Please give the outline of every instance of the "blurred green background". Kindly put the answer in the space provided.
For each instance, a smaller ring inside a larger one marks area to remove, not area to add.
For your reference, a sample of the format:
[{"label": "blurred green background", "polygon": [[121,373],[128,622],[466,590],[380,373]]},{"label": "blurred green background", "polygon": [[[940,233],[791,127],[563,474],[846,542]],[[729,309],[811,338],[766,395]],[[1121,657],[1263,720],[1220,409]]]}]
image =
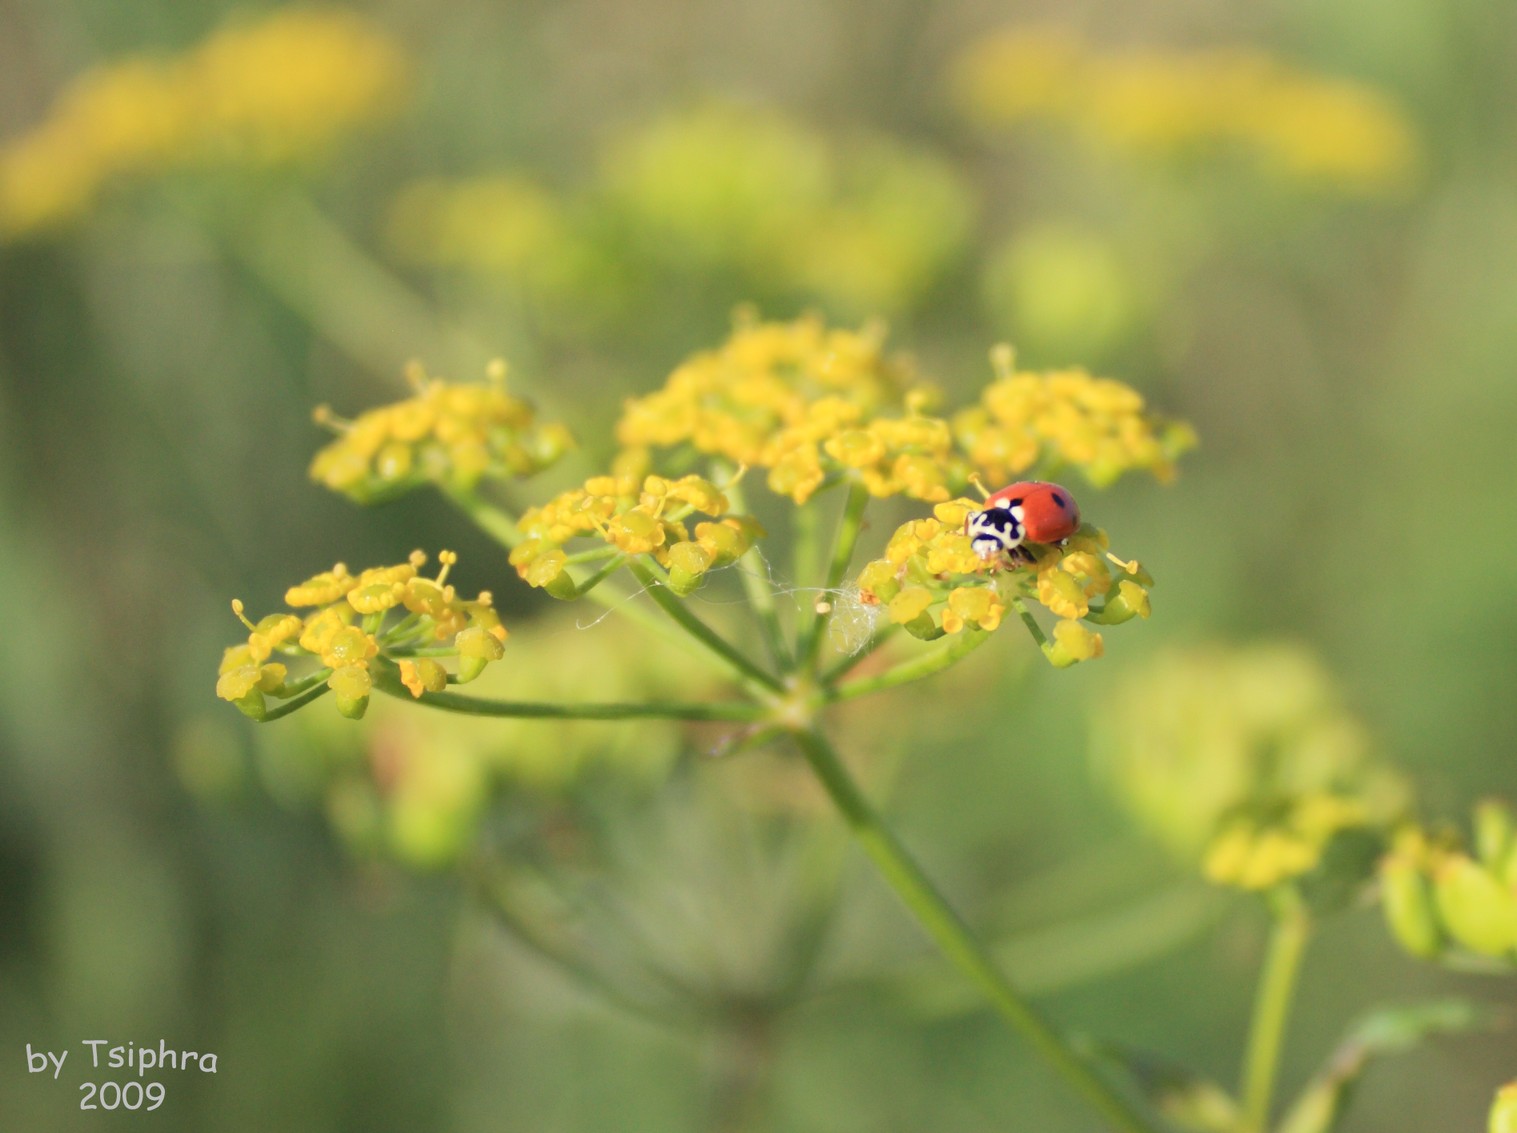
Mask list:
[{"label": "blurred green background", "polygon": [[[889,805],[907,839],[974,923],[1025,945],[1013,954],[1062,1020],[1233,1077],[1264,923],[1245,900],[1210,902],[1127,821],[1088,765],[1088,733],[1124,680],[1167,646],[1289,638],[1314,649],[1431,815],[1459,816],[1480,795],[1517,789],[1517,572],[1512,449],[1517,417],[1517,8],[1503,0],[1273,0],[1267,3],[775,3],[461,2],[368,4],[359,11],[409,62],[386,112],[288,161],[214,160],[119,169],[80,215],[0,244],[0,1121],[6,1129],[416,1130],[1093,1130],[1099,1126],[990,1016],[935,985],[926,945],[863,863],[844,854],[842,899],[810,997],[765,1023],[657,1027],[599,1002],[492,927],[450,873],[355,850],[329,819],[331,770],[358,742],[346,722],[249,724],[211,696],[219,650],[239,636],[227,599],[273,610],[286,586],[333,563],[399,562],[413,546],[458,548],[464,588],[491,587],[510,624],[547,642],[558,671],[575,672],[574,648],[635,654],[635,638],[584,639],[514,580],[502,554],[427,493],[362,512],[307,482],[317,402],[349,413],[401,395],[405,361],[471,380],[494,355],[510,359],[513,385],[571,423],[594,465],[623,396],[652,388],[687,353],[719,343],[743,301],[776,318],[816,309],[847,326],[875,314],[957,402],[988,381],[987,348],[1009,339],[1027,366],[1082,364],[1129,382],[1203,438],[1174,487],[1126,481],[1084,507],[1158,578],[1153,621],[1113,637],[1100,664],[1046,672],[1010,633],[923,693],[897,697],[893,723],[845,722],[843,740],[895,762]],[[677,963],[739,1008],[763,986],[776,921],[836,844],[824,809],[754,807],[738,766],[705,760],[712,737],[663,730],[636,738],[633,776],[615,749],[568,785],[524,775],[496,800],[490,836],[561,876],[594,943],[642,972]],[[952,95],[953,61],[991,32],[1056,23],[1095,52],[1251,47],[1293,69],[1363,84],[1400,114],[1417,154],[1385,185],[1291,176],[1232,139],[1124,149],[1059,116],[987,130]],[[0,8],[0,141],[11,145],[47,117],[74,75],[123,55],[184,52],[250,10],[219,3],[11,0]],[[1451,991],[1511,1005],[1511,983],[1433,974],[1396,952],[1372,912],[1332,920],[1310,958],[1283,1072],[1294,1088],[1317,1066],[1350,1017],[1377,1003]],[[1370,1073],[1347,1130],[1473,1130],[1517,1059],[1509,1036],[1448,1042]],[[152,1117],[77,1111],[82,1039],[215,1050],[219,1074],[165,1073],[169,1100]],[[1046,924],[1126,902],[1159,943],[1082,972]],[[25,1044],[74,1052],[61,1082],[22,1073]],[[561,742],[545,723],[511,734],[529,763]]]}]

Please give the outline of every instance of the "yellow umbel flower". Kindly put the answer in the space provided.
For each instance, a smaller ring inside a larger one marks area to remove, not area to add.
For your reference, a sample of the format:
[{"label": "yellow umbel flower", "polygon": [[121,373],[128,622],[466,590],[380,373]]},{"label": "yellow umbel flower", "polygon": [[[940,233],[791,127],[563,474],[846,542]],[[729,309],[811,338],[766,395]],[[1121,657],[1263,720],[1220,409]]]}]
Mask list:
[{"label": "yellow umbel flower", "polygon": [[103,65],[74,80],[43,123],[0,148],[0,239],[58,226],[89,208],[106,183],[122,176],[141,176],[186,166],[227,163],[276,164],[313,155],[353,128],[390,113],[398,105],[407,67],[398,45],[362,16],[338,10],[287,8],[256,22],[227,27],[184,55],[163,59],[134,57]]},{"label": "yellow umbel flower", "polygon": [[1169,422],[1147,411],[1142,395],[1123,383],[1074,370],[1040,373],[1017,371],[1010,348],[1000,347],[991,356],[998,376],[984,391],[978,405],[958,413],[953,420],[954,432],[972,464],[995,481],[1006,480],[1041,462],[1044,467],[1077,466],[1094,485],[1106,486],[1128,471],[1145,470],[1164,482],[1174,478],[1176,458],[1195,444],[1195,433],[1185,422]]},{"label": "yellow umbel flower", "polygon": [[[1402,776],[1376,758],[1362,723],[1345,709],[1329,675],[1310,653],[1292,644],[1264,644],[1245,648],[1203,647],[1163,654],[1117,687],[1095,718],[1094,753],[1102,777],[1137,821],[1181,859],[1196,861],[1231,817],[1257,815],[1257,808],[1324,796],[1362,806],[1368,823],[1381,828],[1399,818],[1410,794]],[[1131,597],[1107,596],[1108,609],[1118,602],[1131,607]],[[1234,835],[1240,845],[1254,835]]]},{"label": "yellow umbel flower", "polygon": [[390,206],[386,234],[389,243],[406,261],[434,266],[503,273],[530,285],[554,290],[571,281],[571,269],[585,254],[565,205],[543,187],[521,176],[505,174],[448,180],[436,178],[421,179],[404,187]]},{"label": "yellow umbel flower", "polygon": [[1418,146],[1414,132],[1400,110],[1380,92],[1355,82],[1307,73],[1257,50],[1227,48],[1187,52],[1154,50],[1100,51],[1065,29],[1011,29],[970,46],[955,63],[951,77],[954,96],[965,115],[986,126],[1003,127],[1035,119],[1062,123],[1105,146],[1131,152],[1168,155],[1224,142],[1251,153],[1263,169],[1281,177],[1356,192],[1377,192],[1402,182],[1416,164]]},{"label": "yellow umbel flower", "polygon": [[1087,524],[1061,546],[1027,547],[1025,556],[987,561],[975,553],[965,529],[966,517],[981,505],[963,497],[935,506],[933,517],[911,520],[897,529],[887,544],[883,557],[865,565],[857,580],[858,599],[867,607],[881,607],[892,623],[925,640],[970,629],[996,630],[1014,600],[1038,602],[1059,618],[1049,638],[1039,637],[1045,655],[1058,668],[1101,656],[1105,649],[1101,634],[1091,631],[1080,619],[1110,626],[1147,613],[1147,588],[1153,581],[1139,564],[1123,562],[1107,555],[1107,534]]},{"label": "yellow umbel flower", "polygon": [[882,335],[876,328],[855,332],[827,328],[818,318],[804,318],[788,323],[761,323],[745,315],[722,348],[694,356],[674,371],[660,391],[627,402],[617,429],[618,440],[630,450],[687,445],[702,453],[766,469],[770,488],[802,504],[832,475],[850,476],[877,496],[903,494],[922,499],[944,500],[957,462],[946,423],[921,413],[934,396],[907,365],[882,353]]},{"label": "yellow umbel flower", "polygon": [[898,310],[913,301],[964,246],[973,221],[972,194],[952,165],[924,150],[872,135],[835,140],[771,109],[712,102],[665,114],[616,138],[606,152],[594,202],[617,219],[615,227],[641,234],[647,255],[685,270],[735,269],[763,290],[799,290],[829,298],[831,304],[853,312]]},{"label": "yellow umbel flower", "polygon": [[557,423],[539,421],[531,404],[505,391],[506,364],[497,360],[488,368],[486,384],[460,384],[429,377],[419,365],[408,367],[407,376],[416,393],[410,398],[365,412],[351,422],[337,419],[326,406],[317,410],[315,419],[337,431],[339,438],[318,452],[309,470],[313,479],[364,504],[390,498],[428,482],[450,490],[468,491],[484,477],[526,477],[554,463],[573,443],[566,429]]},{"label": "yellow umbel flower", "polygon": [[[612,476],[591,477],[581,488],[572,489],[523,514],[517,525],[524,539],[511,553],[510,560],[524,580],[559,597],[574,597],[579,593],[568,573],[569,557],[563,545],[580,536],[601,539],[615,555],[610,570],[630,556],[648,555],[669,570],[671,585],[681,594],[694,589],[708,570],[733,562],[750,547],[761,530],[750,517],[730,515],[727,497],[709,481],[693,475],[673,480],[658,476]],[[685,522],[694,512],[714,517],[690,526]]]},{"label": "yellow umbel flower", "polygon": [[[334,693],[340,712],[355,719],[364,714],[373,685],[375,664],[396,666],[399,681],[416,697],[443,689],[450,680],[433,655],[457,655],[460,682],[476,677],[488,661],[500,659],[506,634],[487,591],[472,600],[461,600],[446,579],[457,557],[451,550],[439,553],[442,568],[435,580],[419,576],[427,556],[416,550],[405,563],[369,569],[353,577],[342,563],[286,591],[288,605],[315,608],[304,614],[271,614],[255,624],[244,617],[242,601],[233,601],[233,610],[250,631],[246,643],[227,648],[220,669],[216,693],[257,720],[270,716],[266,695],[288,701],[287,710],[320,693],[323,684]],[[295,660],[310,659],[308,674],[291,681],[285,664],[267,662],[274,652]]]}]

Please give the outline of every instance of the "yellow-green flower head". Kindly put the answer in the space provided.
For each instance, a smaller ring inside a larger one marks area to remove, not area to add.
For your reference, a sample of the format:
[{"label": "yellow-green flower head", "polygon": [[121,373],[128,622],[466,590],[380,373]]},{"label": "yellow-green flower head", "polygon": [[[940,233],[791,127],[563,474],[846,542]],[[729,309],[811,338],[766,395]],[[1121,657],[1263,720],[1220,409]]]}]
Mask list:
[{"label": "yellow-green flower head", "polygon": [[1461,952],[1517,968],[1517,846],[1513,812],[1507,804],[1491,800],[1481,804],[1475,815],[1475,845],[1467,849],[1455,833],[1445,830],[1429,832],[1411,824],[1401,829],[1380,867],[1382,903],[1388,927],[1398,942],[1412,955],[1435,960]]},{"label": "yellow-green flower head", "polygon": [[861,603],[882,609],[892,623],[925,640],[970,629],[996,630],[1014,600],[1040,603],[1058,619],[1050,636],[1040,642],[1046,656],[1058,668],[1102,656],[1104,639],[1085,623],[1112,625],[1148,615],[1147,587],[1153,582],[1137,563],[1127,563],[1108,555],[1106,532],[1085,525],[1060,547],[1029,547],[1026,556],[1000,561],[982,559],[974,550],[965,528],[966,517],[980,505],[962,497],[936,506],[932,517],[912,520],[898,528],[887,544],[883,557],[865,565],[856,582]]},{"label": "yellow-green flower head", "polygon": [[1348,192],[1378,192],[1402,182],[1416,165],[1418,145],[1413,130],[1400,110],[1386,97],[1368,86],[1298,70],[1260,51],[1227,48],[1187,52],[1152,50],[1100,51],[1065,29],[1011,29],[973,45],[959,58],[950,76],[954,96],[964,114],[985,127],[1004,127],[1037,120],[1060,123],[1103,146],[1129,152],[1165,156],[1228,143],[1252,155],[1262,169],[1281,178],[1329,186]]},{"label": "yellow-green flower head", "polygon": [[1316,870],[1330,841],[1343,830],[1376,826],[1364,801],[1323,791],[1305,793],[1257,813],[1240,814],[1226,821],[1207,846],[1202,864],[1203,874],[1214,883],[1255,891],[1267,890]]},{"label": "yellow-green flower head", "polygon": [[488,368],[486,384],[453,383],[427,376],[419,366],[412,365],[406,373],[415,391],[413,397],[363,413],[353,421],[340,420],[324,407],[317,410],[317,420],[338,432],[338,438],[317,453],[309,470],[313,479],[364,504],[387,499],[429,482],[451,490],[470,490],[484,477],[527,477],[553,464],[572,444],[572,438],[560,423],[539,421],[531,404],[506,392],[506,365],[498,360]]},{"label": "yellow-green flower head", "polygon": [[1409,793],[1401,776],[1375,758],[1365,728],[1343,705],[1330,676],[1309,652],[1290,644],[1266,644],[1243,648],[1215,646],[1170,651],[1127,679],[1108,700],[1096,719],[1093,748],[1100,774],[1139,823],[1183,859],[1197,859],[1233,816],[1255,816],[1257,807],[1302,807],[1310,799],[1326,797],[1363,807],[1367,822],[1383,826],[1401,816]]},{"label": "yellow-green flower head", "polygon": [[49,117],[31,131],[0,146],[0,239],[55,227],[87,210],[108,181],[194,165],[232,163],[270,164],[305,158],[327,148],[340,136],[395,109],[405,85],[406,62],[397,44],[364,17],[350,11],[297,8],[279,9],[261,21],[228,26],[185,54],[166,58],[132,57],[100,66],[82,75],[60,96]]},{"label": "yellow-green flower head", "polygon": [[992,354],[998,377],[985,389],[978,405],[958,413],[953,420],[954,434],[973,465],[995,481],[1009,479],[1036,464],[1078,467],[1095,486],[1106,486],[1127,472],[1143,469],[1165,483],[1174,477],[1176,458],[1195,444],[1194,430],[1182,422],[1169,422],[1149,412],[1141,395],[1123,383],[1074,370],[1038,373],[1015,370],[1012,352],[1003,346]]},{"label": "yellow-green flower head", "polygon": [[648,254],[684,269],[734,268],[762,290],[808,291],[856,313],[897,310],[915,300],[965,245],[974,214],[971,191],[951,164],[924,150],[874,135],[830,138],[773,109],[719,102],[673,111],[616,138],[604,156],[596,203],[619,219],[619,226],[643,235]]},{"label": "yellow-green flower head", "polygon": [[661,390],[627,402],[617,429],[617,440],[631,451],[687,445],[702,453],[767,470],[771,489],[803,504],[831,474],[850,475],[876,495],[906,494],[920,499],[945,500],[956,466],[950,432],[943,421],[922,414],[934,395],[905,363],[883,354],[881,332],[872,328],[857,332],[827,328],[819,319],[806,317],[786,324],[741,318],[730,339],[720,349],[695,355],[673,372]]},{"label": "yellow-green flower head", "polygon": [[[432,655],[455,653],[461,682],[477,676],[487,662],[500,659],[506,634],[486,592],[471,600],[461,599],[446,579],[457,556],[448,550],[440,553],[441,570],[435,579],[418,575],[427,558],[418,550],[404,563],[368,569],[353,577],[343,563],[287,590],[286,603],[304,612],[271,614],[254,624],[244,616],[241,600],[232,602],[234,611],[249,631],[246,643],[227,648],[220,667],[216,694],[258,720],[268,715],[267,696],[288,700],[327,685],[344,715],[360,717],[367,707],[376,665],[396,667],[399,681],[415,696],[444,688],[450,679]],[[292,681],[285,663],[268,661],[275,654],[305,664],[308,673]]]},{"label": "yellow-green flower head", "polygon": [[[511,553],[510,560],[524,580],[559,597],[578,596],[568,571],[569,555],[563,548],[569,541],[582,537],[597,538],[622,557],[649,555],[669,570],[674,589],[687,594],[710,568],[728,565],[748,549],[760,530],[750,517],[730,515],[728,498],[711,482],[694,475],[676,479],[613,475],[592,477],[580,488],[572,489],[523,514],[518,524],[523,540]],[[697,512],[712,519],[686,523]]]},{"label": "yellow-green flower head", "polygon": [[407,262],[506,275],[529,285],[554,290],[571,281],[572,269],[585,254],[565,204],[540,185],[522,176],[502,174],[449,180],[436,178],[418,180],[404,187],[390,206],[386,232],[388,242]]}]

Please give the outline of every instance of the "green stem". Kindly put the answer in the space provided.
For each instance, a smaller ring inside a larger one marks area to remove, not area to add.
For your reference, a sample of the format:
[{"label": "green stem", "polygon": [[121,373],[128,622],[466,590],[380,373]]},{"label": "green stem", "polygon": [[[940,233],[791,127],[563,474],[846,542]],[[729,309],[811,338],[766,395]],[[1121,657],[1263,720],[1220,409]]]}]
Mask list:
[{"label": "green stem", "polygon": [[983,945],[880,818],[825,737],[815,728],[792,733],[797,743],[860,844],[885,879],[950,962],[987,997],[996,1011],[1104,1117],[1111,1127],[1124,1133],[1159,1133],[1157,1129],[1075,1052],[1069,1041],[1007,980]]},{"label": "green stem", "polygon": [[446,495],[479,528],[508,550],[514,549],[522,540],[522,536],[514,518],[503,509],[489,502],[472,490],[448,489]]},{"label": "green stem", "polygon": [[462,328],[444,325],[430,305],[372,259],[310,201],[299,193],[287,192],[271,200],[267,207],[234,225],[213,221],[209,225],[216,236],[260,281],[349,357],[388,379],[413,357],[486,359],[490,354]]},{"label": "green stem", "polygon": [[810,668],[815,662],[835,598],[845,576],[853,555],[861,528],[863,515],[870,498],[866,489],[858,483],[850,482],[847,497],[839,524],[832,557],[820,599],[826,602],[825,612],[817,612],[808,626],[804,621],[801,639],[797,645],[797,668]]},{"label": "green stem", "polygon": [[1023,601],[1020,597],[1014,597],[1010,599],[1010,603],[1040,648],[1046,652],[1049,647],[1048,639],[1040,626]]},{"label": "green stem", "polygon": [[930,676],[952,665],[989,639],[990,633],[982,630],[965,628],[945,645],[932,651],[903,662],[877,675],[852,681],[831,691],[830,700],[843,701],[886,690]]},{"label": "green stem", "polygon": [[592,720],[656,719],[751,722],[763,718],[768,710],[758,705],[731,702],[689,703],[657,701],[628,703],[582,703],[576,704],[510,701],[476,697],[450,692],[427,692],[415,699],[401,682],[396,672],[387,666],[376,665],[371,671],[375,689],[393,697],[460,714],[525,719],[569,719]]},{"label": "green stem", "polygon": [[[789,667],[789,653],[778,616],[773,592],[769,585],[768,565],[756,544],[749,547],[738,560],[738,567],[745,593],[758,621],[763,638],[773,664],[782,670]],[[725,469],[727,483],[723,490],[730,503],[732,512],[744,515],[751,514],[735,470]]]},{"label": "green stem", "polygon": [[286,684],[277,695],[282,699],[286,699],[300,695],[319,685],[324,685],[332,673],[332,669],[323,667],[296,681]]},{"label": "green stem", "polygon": [[656,576],[650,566],[634,558],[629,560],[628,567],[655,603],[682,629],[747,681],[772,692],[784,692],[784,686],[780,680],[762,669],[713,630],[691,612],[665,581]]},{"label": "green stem", "polygon": [[1274,919],[1269,945],[1255,1001],[1244,1062],[1242,1091],[1246,1128],[1253,1133],[1262,1133],[1267,1127],[1276,1077],[1287,1021],[1302,958],[1310,933],[1310,918],[1299,895],[1292,889],[1281,889],[1273,906]]},{"label": "green stem", "polygon": [[258,723],[269,723],[296,711],[324,695],[331,689],[324,683],[318,687],[312,688],[298,696],[266,711]]}]

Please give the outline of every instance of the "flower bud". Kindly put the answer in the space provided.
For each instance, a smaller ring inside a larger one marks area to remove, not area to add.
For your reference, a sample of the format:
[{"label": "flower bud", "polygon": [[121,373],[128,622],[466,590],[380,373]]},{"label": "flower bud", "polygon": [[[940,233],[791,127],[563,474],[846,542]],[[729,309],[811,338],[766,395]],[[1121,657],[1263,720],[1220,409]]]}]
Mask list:
[{"label": "flower bud", "polygon": [[327,681],[335,696],[339,713],[350,719],[361,719],[367,709],[372,680],[366,668],[356,663],[336,669]]},{"label": "flower bud", "polygon": [[1387,925],[1393,935],[1410,954],[1424,958],[1434,958],[1443,951],[1444,935],[1439,922],[1430,885],[1415,861],[1405,855],[1393,853],[1384,859],[1380,869],[1382,904]]},{"label": "flower bud", "polygon": [[501,659],[504,651],[501,642],[483,627],[474,626],[460,632],[455,639],[460,659],[458,679],[460,683],[467,683],[478,677],[489,662]]},{"label": "flower bud", "polygon": [[1100,634],[1092,632],[1079,621],[1064,619],[1055,625],[1051,641],[1044,646],[1044,652],[1055,668],[1065,668],[1082,661],[1098,658],[1104,653],[1104,644]]},{"label": "flower bud", "polygon": [[712,555],[697,543],[685,541],[675,544],[668,552],[668,564],[670,587],[677,594],[685,597],[700,586],[706,572],[712,564]]},{"label": "flower bud", "polygon": [[1435,890],[1438,910],[1451,936],[1464,947],[1483,955],[1499,957],[1517,950],[1517,896],[1471,859],[1462,855],[1450,855],[1439,867],[1435,876]]},{"label": "flower bud", "polygon": [[411,693],[413,697],[420,698],[424,692],[442,692],[447,686],[447,673],[441,664],[430,658],[402,659],[398,665],[401,681]]},{"label": "flower bud", "polygon": [[1513,847],[1513,815],[1506,803],[1496,799],[1485,799],[1477,805],[1474,812],[1474,840],[1478,859],[1489,868],[1498,868],[1504,865]]}]

